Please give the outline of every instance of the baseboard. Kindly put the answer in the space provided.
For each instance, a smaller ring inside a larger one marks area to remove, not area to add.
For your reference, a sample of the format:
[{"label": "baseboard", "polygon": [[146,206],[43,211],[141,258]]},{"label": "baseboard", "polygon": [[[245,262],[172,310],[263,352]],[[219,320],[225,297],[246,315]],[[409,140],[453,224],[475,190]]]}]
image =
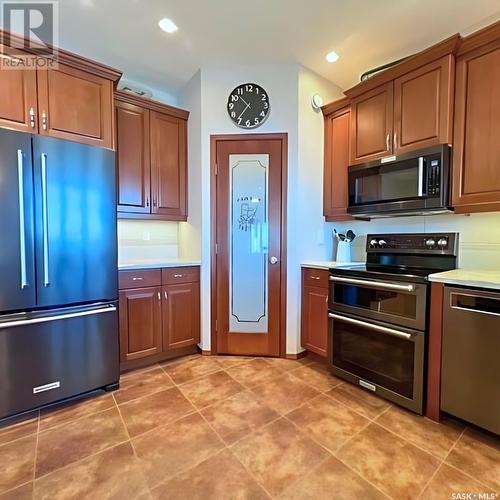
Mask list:
[{"label": "baseboard", "polygon": [[296,354],[287,353],[285,357],[286,359],[295,360],[301,359],[308,355],[308,351],[306,350]]}]

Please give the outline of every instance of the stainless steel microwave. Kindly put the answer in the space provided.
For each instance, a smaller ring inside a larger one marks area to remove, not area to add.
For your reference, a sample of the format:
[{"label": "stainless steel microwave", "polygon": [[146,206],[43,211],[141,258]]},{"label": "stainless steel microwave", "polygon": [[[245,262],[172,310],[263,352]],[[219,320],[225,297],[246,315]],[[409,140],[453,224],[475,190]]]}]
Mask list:
[{"label": "stainless steel microwave", "polygon": [[367,217],[371,218],[404,215],[424,215],[450,211],[450,163],[451,149],[447,144],[425,149],[403,155],[384,158],[364,165],[349,167],[348,182],[348,189],[349,199],[348,212],[356,217]]}]

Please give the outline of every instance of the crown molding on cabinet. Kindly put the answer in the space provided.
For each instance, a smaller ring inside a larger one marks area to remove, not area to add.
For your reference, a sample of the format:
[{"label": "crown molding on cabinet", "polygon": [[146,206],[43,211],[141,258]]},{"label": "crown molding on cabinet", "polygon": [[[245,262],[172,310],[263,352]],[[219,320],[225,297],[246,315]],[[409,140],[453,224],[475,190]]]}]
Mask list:
[{"label": "crown molding on cabinet", "polygon": [[500,21],[495,23],[478,31],[473,33],[467,37],[463,38],[457,52],[457,55],[461,55],[469,52],[479,47],[481,47],[487,44],[498,41],[500,38]]},{"label": "crown molding on cabinet", "polygon": [[189,116],[189,112],[185,110],[166,104],[153,100],[141,97],[125,91],[117,90],[114,94],[115,100],[138,106],[154,111],[167,114],[184,120],[187,120]]}]

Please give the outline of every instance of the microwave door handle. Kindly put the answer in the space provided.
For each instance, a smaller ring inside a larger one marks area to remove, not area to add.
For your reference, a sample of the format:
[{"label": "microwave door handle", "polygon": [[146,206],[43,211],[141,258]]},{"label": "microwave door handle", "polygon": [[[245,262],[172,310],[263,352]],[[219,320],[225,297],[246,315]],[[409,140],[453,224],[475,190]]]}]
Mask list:
[{"label": "microwave door handle", "polygon": [[426,185],[425,164],[425,160],[423,156],[422,156],[418,158],[418,197],[422,197],[426,196]]}]

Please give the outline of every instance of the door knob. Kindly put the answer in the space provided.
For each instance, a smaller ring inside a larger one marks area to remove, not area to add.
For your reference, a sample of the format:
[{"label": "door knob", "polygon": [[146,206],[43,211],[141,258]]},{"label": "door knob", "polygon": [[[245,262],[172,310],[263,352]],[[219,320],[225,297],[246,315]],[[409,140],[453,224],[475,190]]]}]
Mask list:
[{"label": "door knob", "polygon": [[274,256],[273,255],[270,259],[270,263],[272,264],[276,264],[278,262],[278,258]]}]

